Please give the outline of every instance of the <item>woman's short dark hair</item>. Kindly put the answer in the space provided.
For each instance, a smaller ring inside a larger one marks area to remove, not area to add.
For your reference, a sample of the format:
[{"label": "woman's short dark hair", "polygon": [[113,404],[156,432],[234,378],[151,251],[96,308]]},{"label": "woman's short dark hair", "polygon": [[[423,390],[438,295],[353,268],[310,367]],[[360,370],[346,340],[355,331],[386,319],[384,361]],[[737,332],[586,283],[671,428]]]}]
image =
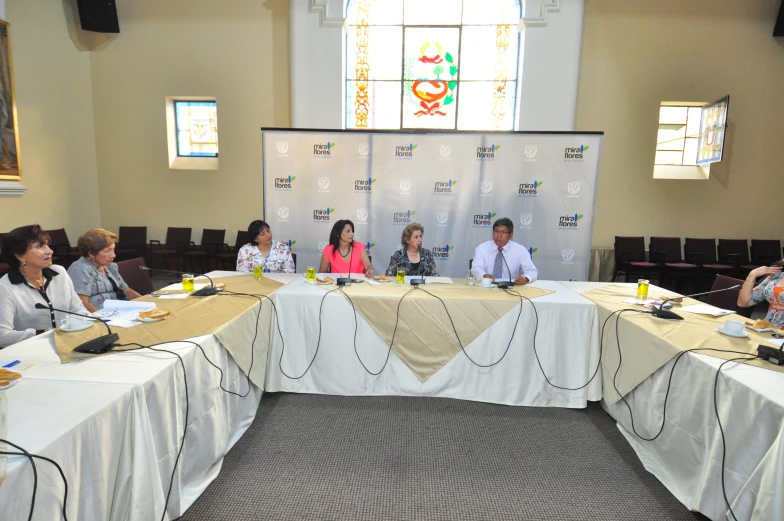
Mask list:
[{"label": "woman's short dark hair", "polygon": [[403,231],[401,237],[401,244],[406,247],[412,236],[415,231],[419,231],[424,235],[424,229],[423,225],[417,222],[413,222],[406,226]]},{"label": "woman's short dark hair", "polygon": [[49,235],[41,229],[40,225],[35,224],[16,228],[7,233],[2,241],[2,253],[5,260],[11,269],[18,269],[21,263],[15,255],[24,255],[32,245],[49,244]]},{"label": "woman's short dark hair", "polygon": [[352,221],[346,219],[344,220],[339,220],[334,224],[330,233],[329,244],[333,246],[334,250],[337,251],[339,247],[340,241],[340,237],[345,226],[349,224],[353,233],[354,229],[354,225]]},{"label": "woman's short dark hair", "polygon": [[495,221],[493,225],[493,230],[500,226],[506,226],[510,234],[513,233],[513,223],[511,219],[504,217],[502,217]]},{"label": "woman's short dark hair", "polygon": [[256,237],[260,234],[262,230],[266,229],[270,229],[270,227],[265,221],[261,220],[254,220],[249,224],[248,229],[248,233],[250,237],[250,244],[257,245]]}]

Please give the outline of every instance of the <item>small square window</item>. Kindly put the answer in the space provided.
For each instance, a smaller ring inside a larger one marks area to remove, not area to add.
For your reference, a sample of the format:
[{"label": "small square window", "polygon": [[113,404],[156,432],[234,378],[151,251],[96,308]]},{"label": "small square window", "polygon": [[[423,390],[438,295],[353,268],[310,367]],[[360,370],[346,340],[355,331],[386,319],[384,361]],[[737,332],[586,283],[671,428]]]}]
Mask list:
[{"label": "small square window", "polygon": [[176,120],[177,155],[181,157],[218,157],[217,103],[213,101],[190,101],[174,100]]},{"label": "small square window", "polygon": [[170,169],[193,170],[219,170],[219,155],[217,119],[217,102],[215,97],[176,96],[165,98],[169,165]]}]

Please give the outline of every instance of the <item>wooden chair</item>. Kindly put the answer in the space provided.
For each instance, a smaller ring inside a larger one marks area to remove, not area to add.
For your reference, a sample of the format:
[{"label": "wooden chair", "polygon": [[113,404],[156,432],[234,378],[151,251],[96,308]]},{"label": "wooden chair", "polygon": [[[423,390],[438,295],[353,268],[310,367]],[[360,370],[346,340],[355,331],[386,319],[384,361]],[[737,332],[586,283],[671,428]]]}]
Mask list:
[{"label": "wooden chair", "polygon": [[693,287],[697,287],[697,281],[695,276],[698,272],[696,263],[684,261],[681,249],[681,241],[679,237],[651,237],[649,245],[650,260],[659,264],[661,272],[661,285],[665,287],[665,279],[671,279],[675,290],[680,292],[680,290],[687,281],[692,282]]},{"label": "wooden chair", "polygon": [[80,255],[78,248],[71,246],[66,232],[64,228],[45,231],[50,237],[49,246],[54,253],[56,263],[61,265],[66,268],[74,261],[78,259]]},{"label": "wooden chair", "polygon": [[619,274],[624,273],[624,282],[628,282],[630,277],[655,278],[660,279],[660,270],[658,265],[654,262],[650,262],[646,258],[643,236],[615,236],[614,250],[615,254],[615,270],[613,275],[612,282],[615,282]]},{"label": "wooden chair", "polygon": [[128,286],[142,295],[151,294],[154,290],[151,278],[148,271],[142,270],[138,268],[145,265],[144,259],[142,257],[121,261],[116,263],[120,274]]},{"label": "wooden chair", "polygon": [[231,270],[236,270],[236,266],[237,254],[240,248],[246,244],[250,243],[250,237],[247,231],[240,230],[237,234],[234,247],[232,248],[225,243],[221,245],[221,251],[214,256],[218,264],[222,269]]},{"label": "wooden chair", "polygon": [[[724,291],[708,295],[708,304],[720,308],[734,311],[738,314],[747,318],[751,316],[755,306],[745,307],[739,307],[737,303],[740,287],[736,290]],[[728,288],[737,285],[742,285],[744,280],[734,278],[721,275],[717,275],[711,288],[712,291]]]},{"label": "wooden chair", "polygon": [[225,236],[225,230],[211,229],[204,229],[201,244],[197,246],[191,242],[188,250],[183,253],[186,267],[190,264],[190,270],[194,270],[194,262],[198,262],[200,273],[205,273],[205,268],[201,261],[206,261],[207,271],[209,271],[212,258],[220,252],[222,244],[224,244]]},{"label": "wooden chair", "polygon": [[156,240],[149,240],[149,246],[150,264],[152,267],[153,261],[156,257],[163,259],[164,264],[164,268],[169,269],[168,260],[174,258],[176,262],[176,269],[180,272],[182,268],[183,254],[188,248],[191,240],[191,228],[180,228],[168,227],[167,232],[165,245],[161,245],[160,241]]},{"label": "wooden chair", "polygon": [[115,246],[115,253],[118,259],[127,259],[139,257],[144,257],[146,252],[147,238],[147,226],[119,226],[118,240]]}]

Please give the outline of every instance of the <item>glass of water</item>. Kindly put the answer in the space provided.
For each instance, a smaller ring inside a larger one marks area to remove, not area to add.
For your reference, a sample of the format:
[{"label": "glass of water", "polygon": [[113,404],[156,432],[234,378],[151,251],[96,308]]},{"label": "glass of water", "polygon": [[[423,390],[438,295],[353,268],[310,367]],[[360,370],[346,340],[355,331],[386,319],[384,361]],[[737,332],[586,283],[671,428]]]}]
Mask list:
[{"label": "glass of water", "polygon": [[475,284],[475,280],[472,271],[469,269],[467,281],[469,286],[474,286]]}]

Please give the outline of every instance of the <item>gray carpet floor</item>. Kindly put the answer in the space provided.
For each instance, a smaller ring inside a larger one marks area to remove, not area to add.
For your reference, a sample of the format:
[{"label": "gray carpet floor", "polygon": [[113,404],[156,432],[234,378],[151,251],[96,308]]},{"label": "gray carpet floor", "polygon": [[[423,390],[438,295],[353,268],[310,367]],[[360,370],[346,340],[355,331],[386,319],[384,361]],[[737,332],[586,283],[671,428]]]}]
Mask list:
[{"label": "gray carpet floor", "polygon": [[225,459],[221,473],[180,521],[311,520],[651,520],[703,520],[708,518],[689,512],[644,468],[609,416],[594,404],[583,410],[502,406],[449,399],[401,397],[350,397],[265,393],[254,422]]}]

